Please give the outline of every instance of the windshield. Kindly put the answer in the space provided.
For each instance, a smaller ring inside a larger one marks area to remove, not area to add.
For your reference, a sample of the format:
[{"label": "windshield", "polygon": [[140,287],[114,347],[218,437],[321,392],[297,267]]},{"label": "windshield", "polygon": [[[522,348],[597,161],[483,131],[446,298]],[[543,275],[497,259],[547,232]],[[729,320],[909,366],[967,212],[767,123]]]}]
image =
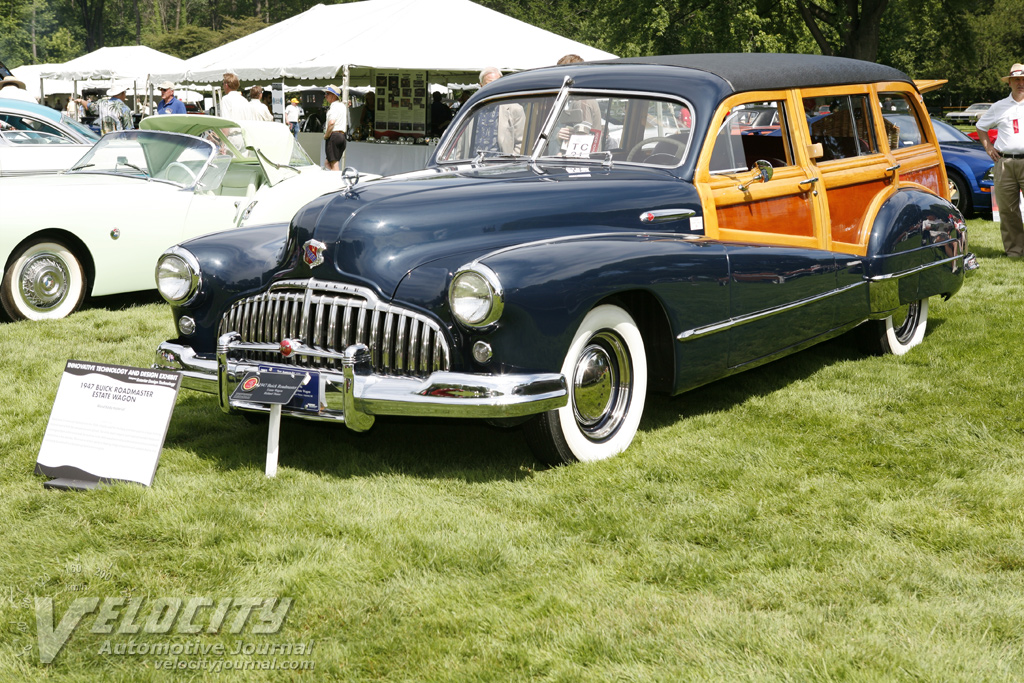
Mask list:
[{"label": "windshield", "polygon": [[61,114],[61,121],[64,125],[73,130],[80,135],[87,141],[94,142],[99,139],[99,135],[95,133],[92,129],[71,118],[64,114]]},{"label": "windshield", "polygon": [[165,180],[183,186],[190,186],[200,177],[206,165],[214,154],[215,148],[207,141],[189,135],[154,131],[129,130],[111,133],[100,139],[68,173],[113,173],[118,175]]},{"label": "windshield", "polygon": [[932,123],[938,142],[973,142],[975,141],[959,130],[941,121],[933,119]]},{"label": "windshield", "polygon": [[532,156],[540,139],[539,159],[563,158],[607,160],[672,167],[682,164],[688,150],[692,112],[688,104],[680,101],[628,95],[571,91],[556,116],[549,116],[558,93],[541,94],[489,100],[481,103],[459,121],[437,156],[439,162],[456,162],[480,158],[484,160]]}]

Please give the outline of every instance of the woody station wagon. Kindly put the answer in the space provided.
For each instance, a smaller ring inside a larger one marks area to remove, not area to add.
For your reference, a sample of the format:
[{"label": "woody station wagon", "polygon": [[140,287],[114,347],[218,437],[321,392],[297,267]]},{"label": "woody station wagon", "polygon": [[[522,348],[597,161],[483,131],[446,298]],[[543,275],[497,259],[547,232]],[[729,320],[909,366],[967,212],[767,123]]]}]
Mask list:
[{"label": "woody station wagon", "polygon": [[[538,457],[558,462],[605,459],[628,447],[636,433],[648,391],[678,394],[856,328],[875,351],[903,354],[924,339],[930,296],[953,296],[974,264],[960,213],[949,203],[943,161],[919,91],[906,75],[889,67],[847,59],[804,55],[742,54],[646,57],[541,69],[506,76],[481,89],[453,120],[426,170],[362,183],[350,175],[347,188],[312,201],[290,223],[197,238],[166,251],[156,267],[159,289],[171,304],[178,337],[159,345],[155,367],[179,370],[185,387],[213,392],[225,411],[267,412],[269,408],[235,391],[243,377],[283,371],[309,376],[283,414],[368,429],[380,415],[473,417],[523,428]],[[915,126],[917,144],[899,146],[900,131],[882,117],[880,101],[906,104],[905,125]]]}]

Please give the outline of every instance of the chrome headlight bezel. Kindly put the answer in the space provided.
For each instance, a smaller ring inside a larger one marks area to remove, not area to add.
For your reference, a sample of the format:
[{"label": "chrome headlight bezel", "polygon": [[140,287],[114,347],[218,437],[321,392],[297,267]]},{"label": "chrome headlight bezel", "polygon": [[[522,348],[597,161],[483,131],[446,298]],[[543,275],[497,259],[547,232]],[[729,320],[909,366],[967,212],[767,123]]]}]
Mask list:
[{"label": "chrome headlight bezel", "polygon": [[504,293],[499,277],[490,268],[478,263],[471,263],[457,270],[449,286],[448,301],[454,318],[461,324],[472,329],[482,329],[494,325],[501,317],[504,306]]},{"label": "chrome headlight bezel", "polygon": [[[186,305],[194,301],[202,283],[201,273],[198,261],[190,252],[179,246],[175,246],[164,252],[157,261],[155,272],[155,279],[158,292],[169,303],[177,305]],[[172,283],[179,283],[176,287],[168,286]]]}]

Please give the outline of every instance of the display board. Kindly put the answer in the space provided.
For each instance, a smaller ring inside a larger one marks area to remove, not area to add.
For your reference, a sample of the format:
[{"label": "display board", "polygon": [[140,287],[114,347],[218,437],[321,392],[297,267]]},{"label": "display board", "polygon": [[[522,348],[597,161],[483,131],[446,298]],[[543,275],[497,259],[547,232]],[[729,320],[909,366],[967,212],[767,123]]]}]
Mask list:
[{"label": "display board", "polygon": [[375,134],[392,133],[409,136],[421,136],[426,134],[426,121],[429,95],[426,71],[394,70],[377,70],[375,80]]},{"label": "display board", "polygon": [[151,486],[166,435],[181,379],[177,372],[112,365],[87,361],[69,360],[66,365],[37,458],[36,473],[58,478],[46,484],[50,488],[92,488],[103,481],[126,481]]}]

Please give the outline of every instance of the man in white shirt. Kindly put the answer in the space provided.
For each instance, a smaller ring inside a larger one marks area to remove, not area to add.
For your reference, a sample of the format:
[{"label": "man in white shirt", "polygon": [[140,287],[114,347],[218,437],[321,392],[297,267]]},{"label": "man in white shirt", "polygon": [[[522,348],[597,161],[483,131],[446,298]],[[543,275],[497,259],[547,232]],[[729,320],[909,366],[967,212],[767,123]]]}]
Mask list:
[{"label": "man in white shirt", "polygon": [[250,120],[255,120],[250,104],[239,91],[240,83],[236,74],[228,72],[223,75],[222,86],[224,94],[221,99],[221,109],[218,113],[221,117],[235,121]]},{"label": "man in white shirt", "polygon": [[262,86],[254,85],[250,90],[250,97],[249,104],[255,120],[272,121],[274,120],[272,115],[265,103],[262,102],[263,90]]},{"label": "man in white shirt", "polygon": [[[1000,210],[1000,228],[1005,253],[1010,258],[1024,258],[1024,226],[1020,205],[1020,193],[1024,188],[1024,64],[1017,63],[1012,66],[1009,75],[1001,78],[1010,85],[1011,95],[993,104],[977,121],[976,127],[979,131],[979,138],[995,165],[993,191]],[[995,143],[990,142],[988,131],[997,127],[998,134]]]},{"label": "man in white shirt", "polygon": [[285,108],[284,119],[285,125],[289,127],[296,139],[299,131],[299,124],[304,112],[297,98],[292,98],[289,105]]}]

